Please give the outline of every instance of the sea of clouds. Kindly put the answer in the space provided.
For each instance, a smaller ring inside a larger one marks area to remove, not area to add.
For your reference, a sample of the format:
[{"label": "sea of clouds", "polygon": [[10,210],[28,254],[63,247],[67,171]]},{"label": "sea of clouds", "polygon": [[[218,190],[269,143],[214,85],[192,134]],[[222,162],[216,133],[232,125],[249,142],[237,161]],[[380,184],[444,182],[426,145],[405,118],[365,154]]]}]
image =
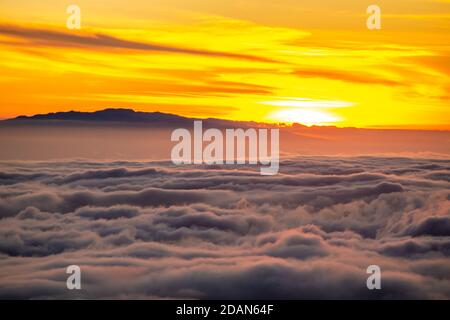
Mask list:
[{"label": "sea of clouds", "polygon": [[[0,162],[0,298],[16,299],[79,298],[122,298],[297,299],[306,298],[335,299],[450,298],[450,160],[440,159],[395,157],[301,157],[281,160],[279,175],[261,177],[258,167],[228,166],[175,166],[168,162],[96,162],[82,160],[57,162]],[[82,290],[67,290],[66,285],[66,266],[80,265],[82,273]],[[381,266],[381,290],[368,290],[366,268],[373,264]]]}]

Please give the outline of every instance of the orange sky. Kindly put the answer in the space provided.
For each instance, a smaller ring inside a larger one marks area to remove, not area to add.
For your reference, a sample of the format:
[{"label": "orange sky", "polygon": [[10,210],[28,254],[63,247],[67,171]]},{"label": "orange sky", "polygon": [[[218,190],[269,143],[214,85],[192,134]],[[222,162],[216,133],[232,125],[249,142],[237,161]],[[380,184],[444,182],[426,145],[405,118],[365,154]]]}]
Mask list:
[{"label": "orange sky", "polygon": [[[109,0],[41,1],[11,0],[0,2],[0,118],[68,110],[90,111],[110,107],[128,107],[136,110],[169,112],[190,116],[262,121],[292,121],[308,124],[366,127],[436,129],[450,129],[450,0],[392,0],[388,1],[336,0],[299,1],[293,0],[234,0],[226,1],[204,0],[125,1]],[[366,27],[366,7],[374,2],[382,9],[382,30],[369,31]],[[82,30],[66,29],[66,8],[71,2],[81,7]]]}]

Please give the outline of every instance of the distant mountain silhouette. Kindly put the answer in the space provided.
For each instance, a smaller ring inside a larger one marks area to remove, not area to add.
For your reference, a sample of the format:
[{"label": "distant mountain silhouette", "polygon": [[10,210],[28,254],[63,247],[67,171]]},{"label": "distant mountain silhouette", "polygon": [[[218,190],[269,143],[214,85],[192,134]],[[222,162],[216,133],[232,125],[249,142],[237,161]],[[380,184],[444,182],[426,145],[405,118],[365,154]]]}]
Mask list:
[{"label": "distant mountain silhouette", "polygon": [[[124,124],[148,124],[154,126],[172,127],[177,126],[192,127],[192,121],[201,119],[185,117],[179,115],[157,112],[141,112],[130,109],[118,108],[109,108],[103,110],[91,112],[84,112],[74,111],[43,114],[39,114],[31,116],[21,116],[3,121],[5,123],[30,123],[70,121],[83,122],[116,122]],[[209,118],[207,119],[202,119],[205,127],[250,127],[271,126],[262,123],[226,120],[220,119]]]},{"label": "distant mountain silhouette", "polygon": [[59,120],[82,121],[101,121],[124,122],[153,122],[157,123],[161,122],[178,123],[187,121],[188,118],[176,115],[157,112],[138,112],[131,109],[120,109],[110,108],[93,112],[81,112],[75,111],[40,114],[32,116],[20,116],[8,121],[27,120]]}]

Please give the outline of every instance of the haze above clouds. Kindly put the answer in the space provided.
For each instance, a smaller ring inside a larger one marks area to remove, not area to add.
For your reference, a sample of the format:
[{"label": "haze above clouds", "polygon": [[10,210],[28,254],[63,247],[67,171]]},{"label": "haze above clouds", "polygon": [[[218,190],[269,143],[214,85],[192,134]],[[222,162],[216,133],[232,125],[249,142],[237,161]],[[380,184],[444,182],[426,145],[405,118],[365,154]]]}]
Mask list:
[{"label": "haze above clouds", "polygon": [[[185,128],[192,131],[195,118],[182,117],[174,114],[137,112],[130,109],[107,109],[94,112],[65,112],[39,115],[0,122],[0,160],[43,160],[84,158],[92,160],[140,160],[144,159],[165,160],[170,158],[171,150],[175,143],[171,142],[171,132],[178,128]],[[414,130],[391,130],[325,127],[317,126],[310,127],[295,124],[291,126],[280,127],[280,150],[282,155],[355,155],[380,154],[442,156],[448,157],[450,153],[450,131]],[[223,130],[227,128],[245,128],[276,127],[276,125],[252,122],[243,122],[209,118],[203,120],[203,128],[217,128]]]}]

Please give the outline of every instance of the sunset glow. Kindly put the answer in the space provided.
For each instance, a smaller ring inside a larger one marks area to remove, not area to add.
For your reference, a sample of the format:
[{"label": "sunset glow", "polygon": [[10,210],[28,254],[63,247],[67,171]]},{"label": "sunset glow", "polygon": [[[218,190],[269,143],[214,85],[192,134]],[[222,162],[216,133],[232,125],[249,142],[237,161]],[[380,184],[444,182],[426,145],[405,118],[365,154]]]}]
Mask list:
[{"label": "sunset glow", "polygon": [[158,111],[190,116],[273,122],[300,122],[308,125],[323,124],[340,126],[433,129],[450,129],[449,91],[450,23],[450,2],[434,0],[408,1],[379,1],[383,14],[383,29],[371,31],[366,28],[365,3],[352,1],[322,1],[321,5],[310,3],[239,0],[231,3],[214,1],[134,1],[126,5],[119,1],[77,1],[82,13],[82,30],[70,30],[65,27],[67,1],[50,0],[35,2],[19,0],[0,4],[1,97],[0,118],[68,110],[91,111],[109,107],[124,107],[142,111]]},{"label": "sunset glow", "polygon": [[[405,300],[436,312],[415,300],[450,300],[450,0],[164,0],[6,0],[0,4],[0,300],[145,300],[146,315],[183,319],[287,319],[309,313],[322,315],[322,309],[349,314],[349,305],[336,308],[338,301]],[[332,308],[320,308],[321,300],[333,300]],[[78,304],[70,313],[86,314]],[[130,310],[113,303],[128,316]],[[14,301],[12,315],[20,309]],[[302,309],[311,302],[311,312]],[[384,312],[377,303],[377,314]]]}]

